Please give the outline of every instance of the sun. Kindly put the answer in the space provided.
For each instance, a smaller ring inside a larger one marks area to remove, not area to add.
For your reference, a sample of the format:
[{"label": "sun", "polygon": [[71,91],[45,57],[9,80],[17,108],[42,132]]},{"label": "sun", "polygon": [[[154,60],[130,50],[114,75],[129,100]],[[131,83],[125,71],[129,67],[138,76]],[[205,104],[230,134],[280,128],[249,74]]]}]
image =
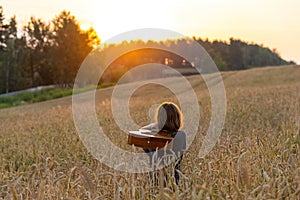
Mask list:
[{"label": "sun", "polygon": [[[173,24],[172,19],[169,14],[173,12],[172,10],[164,9],[167,6],[163,2],[159,7],[157,4],[149,3],[148,2],[146,6],[143,2],[137,0],[127,1],[118,1],[118,4],[114,1],[108,1],[102,6],[98,6],[99,4],[97,0],[92,0],[93,6],[85,16],[85,20],[92,23],[92,27],[95,29],[102,41],[106,41],[125,32],[131,31],[136,29],[147,28],[154,28],[171,29]],[[86,23],[82,23],[82,28],[86,28]],[[132,39],[141,39],[139,38],[129,38]]]},{"label": "sun", "polygon": [[94,27],[89,23],[81,23],[80,25],[80,29],[84,31],[86,31],[90,29],[92,27]]}]

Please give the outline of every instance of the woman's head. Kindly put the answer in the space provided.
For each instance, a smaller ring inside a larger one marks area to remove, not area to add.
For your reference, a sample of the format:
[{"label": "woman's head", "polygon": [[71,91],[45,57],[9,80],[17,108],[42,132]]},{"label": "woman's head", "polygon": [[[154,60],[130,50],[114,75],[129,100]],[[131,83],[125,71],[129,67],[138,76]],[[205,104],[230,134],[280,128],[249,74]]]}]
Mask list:
[{"label": "woman's head", "polygon": [[177,105],[171,102],[163,102],[158,108],[158,109],[156,113],[156,118],[158,125],[159,130],[171,132],[176,132],[182,127],[183,119],[182,114],[180,110]]}]

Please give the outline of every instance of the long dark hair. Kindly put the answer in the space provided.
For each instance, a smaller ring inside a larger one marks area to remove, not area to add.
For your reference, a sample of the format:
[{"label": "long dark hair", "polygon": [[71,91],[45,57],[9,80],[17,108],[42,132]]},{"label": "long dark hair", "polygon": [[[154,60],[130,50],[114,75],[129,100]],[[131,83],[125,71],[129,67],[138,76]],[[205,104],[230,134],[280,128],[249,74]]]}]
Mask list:
[{"label": "long dark hair", "polygon": [[158,108],[156,114],[156,119],[158,124],[158,128],[160,131],[171,132],[169,133],[176,132],[181,128],[183,124],[183,120],[182,113],[181,111],[177,105],[171,102],[163,102]]}]

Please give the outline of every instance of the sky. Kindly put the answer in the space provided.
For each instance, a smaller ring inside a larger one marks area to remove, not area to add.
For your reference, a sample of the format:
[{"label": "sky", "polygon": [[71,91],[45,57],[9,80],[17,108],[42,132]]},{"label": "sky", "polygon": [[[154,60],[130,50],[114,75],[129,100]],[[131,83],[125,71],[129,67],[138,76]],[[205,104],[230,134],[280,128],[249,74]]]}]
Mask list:
[{"label": "sky", "polygon": [[4,13],[7,19],[15,14],[20,27],[26,24],[29,20],[31,15],[40,18],[45,21],[49,21],[59,14],[63,9],[71,12],[81,24],[83,28],[91,26],[95,28],[103,43],[110,38],[128,31],[141,28],[161,28],[175,31],[187,36],[195,36],[212,40],[215,39],[228,41],[230,37],[238,38],[244,41],[252,42],[265,45],[271,49],[276,48],[280,55],[288,61],[292,60],[300,64],[300,0],[153,0],[149,1],[141,0],[110,0],[106,1],[100,0],[0,0],[0,5],[4,8]]}]

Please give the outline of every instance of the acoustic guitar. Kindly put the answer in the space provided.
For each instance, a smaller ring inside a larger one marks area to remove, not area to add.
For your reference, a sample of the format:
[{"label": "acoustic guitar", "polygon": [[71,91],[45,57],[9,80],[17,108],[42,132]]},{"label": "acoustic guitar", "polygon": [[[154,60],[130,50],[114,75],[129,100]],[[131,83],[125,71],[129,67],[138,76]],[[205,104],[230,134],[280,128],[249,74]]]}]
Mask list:
[{"label": "acoustic guitar", "polygon": [[131,145],[135,145],[136,147],[140,147],[142,148],[155,150],[157,149],[161,149],[165,147],[167,145],[166,149],[171,149],[172,147],[172,139],[171,135],[165,132],[159,132],[157,133],[146,130],[139,129],[141,130],[137,131],[129,131],[128,138],[128,144]]}]

